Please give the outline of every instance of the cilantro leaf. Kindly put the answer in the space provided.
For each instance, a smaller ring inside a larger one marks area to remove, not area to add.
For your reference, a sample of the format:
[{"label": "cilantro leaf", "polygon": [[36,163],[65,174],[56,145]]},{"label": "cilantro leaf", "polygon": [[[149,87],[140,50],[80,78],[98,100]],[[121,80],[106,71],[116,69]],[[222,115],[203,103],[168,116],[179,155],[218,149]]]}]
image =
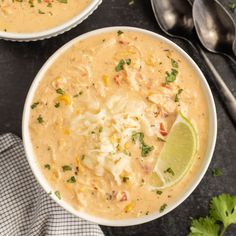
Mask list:
[{"label": "cilantro leaf", "polygon": [[228,194],[222,194],[218,196],[213,198],[210,203],[210,214],[214,219],[218,221],[222,221],[225,228],[226,228],[231,224],[236,224],[236,196],[231,196]]},{"label": "cilantro leaf", "polygon": [[153,146],[150,146],[146,144],[143,142],[143,144],[142,142],[140,147],[141,151],[141,156],[143,157],[147,157],[148,155],[154,148]]},{"label": "cilantro leaf", "polygon": [[190,230],[191,230],[191,233],[187,236],[218,236],[220,228],[220,226],[214,222],[216,221],[214,220],[209,217],[205,217],[205,218],[194,219],[192,222]]}]

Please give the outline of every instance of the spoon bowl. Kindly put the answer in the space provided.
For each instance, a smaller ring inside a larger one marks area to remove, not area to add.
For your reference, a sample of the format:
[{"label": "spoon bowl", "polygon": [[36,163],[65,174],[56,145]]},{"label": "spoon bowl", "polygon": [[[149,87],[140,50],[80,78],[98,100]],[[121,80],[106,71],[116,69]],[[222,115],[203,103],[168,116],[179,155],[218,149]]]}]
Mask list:
[{"label": "spoon bowl", "polygon": [[179,2],[175,0],[162,0],[154,1],[156,0],[152,1],[151,1],[154,12],[160,12],[163,14],[155,14],[156,19],[160,26],[162,30],[171,36],[175,35],[176,36],[181,37],[181,35],[185,35],[186,37],[190,37],[193,31],[194,27],[194,23],[192,17],[192,8],[188,1],[182,1],[180,5]]},{"label": "spoon bowl", "polygon": [[222,53],[236,58],[236,49],[234,46],[236,39],[236,28],[233,20],[229,13],[225,9],[217,0],[195,0],[193,4],[193,18],[195,27],[199,38],[204,47],[206,47],[209,51],[217,53]]}]

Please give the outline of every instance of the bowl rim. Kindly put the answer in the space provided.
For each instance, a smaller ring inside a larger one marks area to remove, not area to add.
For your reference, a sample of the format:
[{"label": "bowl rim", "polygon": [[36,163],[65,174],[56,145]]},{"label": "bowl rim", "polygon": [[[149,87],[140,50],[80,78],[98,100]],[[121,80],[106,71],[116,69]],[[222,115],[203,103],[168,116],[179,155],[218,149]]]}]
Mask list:
[{"label": "bowl rim", "polygon": [[41,31],[29,33],[22,33],[10,32],[0,31],[0,39],[8,40],[13,41],[17,41],[22,42],[20,41],[26,42],[33,41],[42,40],[57,36],[64,33],[64,32],[68,31],[84,21],[87,17],[93,13],[102,2],[102,0],[92,0],[83,10],[76,15],[70,19],[54,27]]},{"label": "bowl rim", "polygon": [[164,212],[160,213],[157,211],[148,215],[137,218],[118,220],[112,220],[98,217],[82,212],[80,212],[72,208],[69,204],[62,200],[60,200],[52,194],[49,196],[62,207],[74,215],[94,223],[107,226],[129,226],[141,224],[157,219],[170,212],[182,203],[195,189],[197,187],[204,176],[208,168],[212,158],[216,142],[217,130],[217,117],[215,105],[212,93],[206,79],[200,69],[190,56],[182,49],[172,41],[154,32],[140,28],[125,26],[115,26],[113,27],[107,27],[91,31],[81,35],[70,41],[56,51],[46,62],[41,68],[32,83],[26,98],[23,112],[22,127],[22,137],[27,159],[34,175],[40,184],[47,193],[51,192],[51,188],[42,174],[36,162],[30,138],[28,123],[29,123],[30,107],[36,89],[43,76],[48,69],[56,60],[62,54],[74,44],[89,37],[103,33],[119,31],[117,30],[135,32],[144,34],[166,43],[169,45],[179,53],[190,63],[194,70],[198,74],[198,78],[202,86],[208,107],[209,115],[209,128],[207,149],[202,164],[192,182],[179,197],[177,197],[175,201],[170,204]]}]

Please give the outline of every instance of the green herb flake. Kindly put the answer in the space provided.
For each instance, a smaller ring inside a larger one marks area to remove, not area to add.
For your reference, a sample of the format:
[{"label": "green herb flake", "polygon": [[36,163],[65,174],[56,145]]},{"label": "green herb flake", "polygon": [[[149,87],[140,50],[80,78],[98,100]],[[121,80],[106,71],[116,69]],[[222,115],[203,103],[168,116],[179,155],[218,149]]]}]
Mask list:
[{"label": "green herb flake", "polygon": [[183,89],[179,89],[175,97],[175,102],[179,102],[180,98],[180,95],[183,91]]},{"label": "green herb flake", "polygon": [[174,82],[176,79],[176,75],[177,77],[178,71],[175,69],[171,69],[171,72],[166,72],[165,83],[166,84],[168,84]]},{"label": "green herb flake", "polygon": [[54,193],[59,200],[61,200],[61,195],[59,191],[55,191]]},{"label": "green herb flake", "polygon": [[55,90],[57,91],[56,92],[61,95],[64,95],[65,92],[60,88],[59,88]]},{"label": "green herb flake", "polygon": [[157,137],[157,140],[161,142],[166,142],[166,140],[160,137]]},{"label": "green herb flake", "polygon": [[170,167],[168,168],[164,171],[164,173],[168,173],[172,175],[173,176],[176,174],[174,172]]},{"label": "green herb flake", "polygon": [[99,130],[98,130],[100,134],[103,130],[103,127],[99,127]]},{"label": "green herb flake", "polygon": [[54,108],[59,108],[60,107],[60,103],[58,101],[54,106],[56,107]]},{"label": "green herb flake", "polygon": [[129,181],[129,177],[125,176],[122,178],[122,182],[127,183]]},{"label": "green herb flake", "polygon": [[38,12],[40,14],[45,14],[45,12],[43,12],[43,11],[39,9]]},{"label": "green herb flake", "polygon": [[31,109],[32,109],[36,108],[39,104],[39,102],[36,102],[31,105]]},{"label": "green herb flake", "polygon": [[45,163],[44,168],[50,170],[51,168],[52,167],[48,164],[46,164]]},{"label": "green herb flake", "polygon": [[130,65],[131,63],[131,59],[125,59],[127,60],[121,59],[115,68],[115,71],[118,72],[124,69],[124,66],[125,64]]},{"label": "green herb flake", "polygon": [[157,195],[161,195],[163,192],[159,190],[157,190],[155,191]]},{"label": "green herb flake", "polygon": [[69,183],[75,183],[76,182],[76,178],[73,176],[66,181]]},{"label": "green herb flake", "polygon": [[117,33],[118,36],[122,35],[124,32],[120,30],[118,30]]},{"label": "green herb flake", "polygon": [[161,206],[159,211],[160,211],[161,214],[166,208],[167,206],[166,202],[165,204],[164,204]]},{"label": "green herb flake", "polygon": [[61,3],[67,4],[69,2],[66,0],[56,0]]},{"label": "green herb flake", "polygon": [[28,2],[31,8],[35,7],[34,6],[33,0],[29,0]]},{"label": "green herb flake", "polygon": [[148,146],[150,145],[145,144],[144,139],[144,133],[140,132],[133,132],[132,137],[132,142],[135,143],[137,142],[135,141],[139,141],[140,142],[141,156],[143,157],[147,157],[148,155],[154,148],[153,146]]},{"label": "green herb flake", "polygon": [[144,138],[144,133],[140,132],[133,132],[132,137],[132,142],[135,143],[136,143],[137,139],[138,140],[141,142],[143,142]]},{"label": "green herb flake", "polygon": [[70,171],[72,170],[72,167],[68,165],[64,165],[63,167],[62,165],[63,172]]},{"label": "green herb flake", "polygon": [[150,146],[144,143],[142,143],[140,148],[141,150],[141,156],[143,157],[147,157],[148,155],[154,148],[153,146]]},{"label": "green herb flake", "polygon": [[218,168],[214,168],[212,171],[212,175],[215,177],[221,176],[222,175],[222,171]]},{"label": "green herb flake", "polygon": [[178,62],[173,59],[171,59],[171,61],[172,67],[176,68],[180,67],[178,65]]},{"label": "green herb flake", "polygon": [[38,121],[38,123],[42,124],[44,121],[41,115],[39,115],[37,119]]}]

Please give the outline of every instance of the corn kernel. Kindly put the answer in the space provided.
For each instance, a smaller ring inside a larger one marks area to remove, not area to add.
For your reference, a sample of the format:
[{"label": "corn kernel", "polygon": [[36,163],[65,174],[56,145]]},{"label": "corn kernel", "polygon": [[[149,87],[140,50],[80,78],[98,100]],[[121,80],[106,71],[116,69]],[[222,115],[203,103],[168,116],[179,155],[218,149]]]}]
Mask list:
[{"label": "corn kernel", "polygon": [[149,58],[145,60],[145,63],[146,65],[154,67],[155,65],[155,60],[152,56],[150,57]]},{"label": "corn kernel", "polygon": [[84,171],[84,168],[82,164],[81,165],[81,161],[80,157],[77,158],[77,162],[79,169],[79,171],[82,172]]},{"label": "corn kernel", "polygon": [[71,103],[71,97],[68,95],[61,95],[63,96],[59,96],[58,99],[59,101],[60,99],[60,101],[65,103],[65,105],[70,105]]},{"label": "corn kernel", "polygon": [[71,132],[67,129],[64,129],[63,132],[65,135],[69,135],[70,133]]},{"label": "corn kernel", "polygon": [[105,86],[108,86],[110,81],[108,76],[107,75],[103,75],[102,79],[104,83]]},{"label": "corn kernel", "polygon": [[127,213],[133,210],[135,206],[135,203],[133,202],[129,203],[131,204],[126,205],[124,209],[125,213]]}]

